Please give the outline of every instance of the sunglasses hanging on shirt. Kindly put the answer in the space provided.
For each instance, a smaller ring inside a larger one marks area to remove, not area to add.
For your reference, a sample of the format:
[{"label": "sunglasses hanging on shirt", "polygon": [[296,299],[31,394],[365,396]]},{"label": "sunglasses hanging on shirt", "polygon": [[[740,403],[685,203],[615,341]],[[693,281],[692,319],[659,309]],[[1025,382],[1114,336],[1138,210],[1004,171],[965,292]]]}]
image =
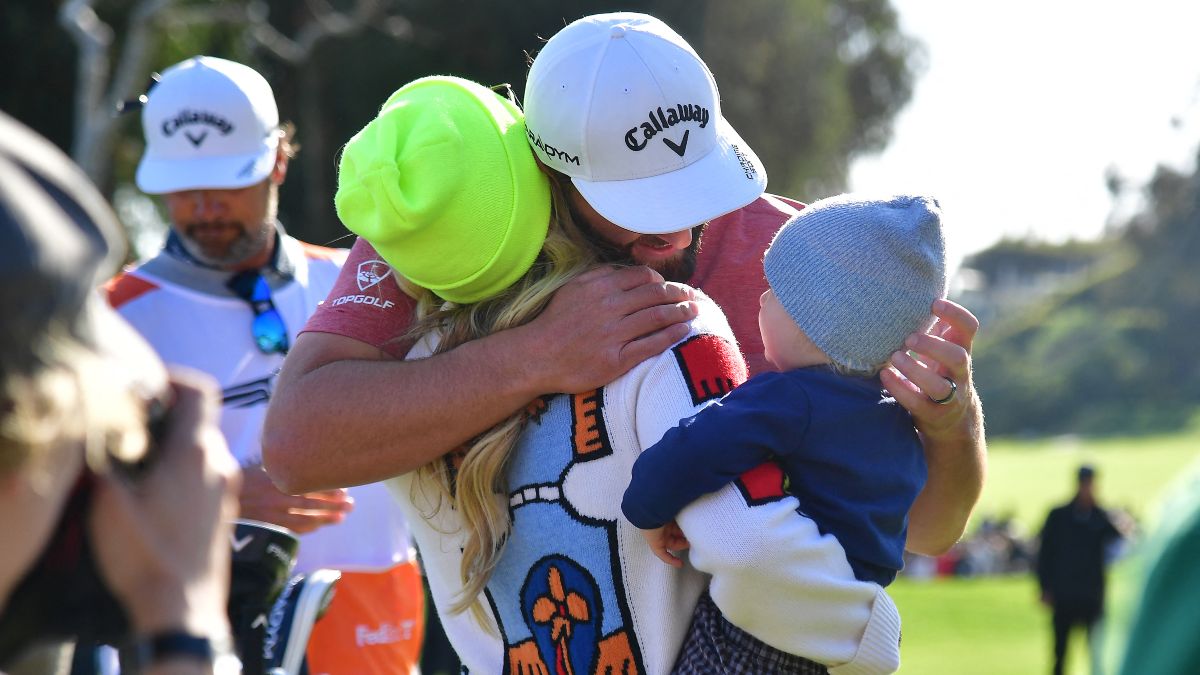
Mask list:
[{"label": "sunglasses hanging on shirt", "polygon": [[278,353],[286,355],[289,346],[287,329],[282,317],[272,301],[270,288],[265,278],[256,271],[244,271],[231,278],[227,285],[238,296],[246,301],[251,307],[254,313],[254,317],[251,327],[252,335],[257,346],[265,354]]}]

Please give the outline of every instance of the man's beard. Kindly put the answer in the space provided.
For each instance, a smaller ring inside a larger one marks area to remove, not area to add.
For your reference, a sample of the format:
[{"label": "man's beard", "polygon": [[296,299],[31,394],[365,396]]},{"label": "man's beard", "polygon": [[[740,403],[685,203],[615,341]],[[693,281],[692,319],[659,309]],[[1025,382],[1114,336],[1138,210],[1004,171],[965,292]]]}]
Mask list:
[{"label": "man's beard", "polygon": [[[219,268],[226,268],[240,264],[258,254],[265,247],[269,237],[274,235],[274,228],[272,224],[265,222],[256,230],[251,230],[240,223],[225,221],[215,221],[207,223],[194,223],[182,228],[180,239],[186,251],[203,264]],[[216,225],[224,227],[234,227],[240,234],[220,252],[203,245],[192,236],[192,229],[201,225]]]},{"label": "man's beard", "polygon": [[707,223],[692,227],[692,240],[688,247],[677,253],[674,257],[652,264],[641,262],[635,259],[631,249],[638,243],[637,239],[623,246],[619,246],[603,238],[591,228],[585,220],[576,216],[575,221],[597,253],[600,261],[604,263],[623,265],[646,265],[658,272],[667,281],[685,283],[690,280],[696,269],[697,254],[700,250],[702,235]]}]

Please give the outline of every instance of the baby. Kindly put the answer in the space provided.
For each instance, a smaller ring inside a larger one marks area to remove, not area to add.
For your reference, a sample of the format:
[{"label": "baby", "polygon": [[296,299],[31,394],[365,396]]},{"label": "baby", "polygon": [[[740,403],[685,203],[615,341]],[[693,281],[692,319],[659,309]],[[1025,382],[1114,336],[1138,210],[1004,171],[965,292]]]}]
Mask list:
[{"label": "baby", "polygon": [[[946,290],[944,243],[938,202],[929,197],[905,195],[876,200],[849,194],[814,202],[783,226],[764,257],[764,272],[770,288],[760,298],[759,324],[767,358],[780,372],[762,373],[672,430],[638,458],[622,506],[627,520],[640,529],[660,559],[677,566],[683,563],[669,552],[688,545],[673,520],[689,503],[728,484],[764,462],[774,460],[784,469],[789,492],[799,500],[801,513],[814,521],[821,533],[836,538],[856,579],[888,586],[902,566],[908,511],[927,478],[924,454],[909,414],[883,391],[877,374],[910,333],[927,329],[932,324],[931,306]],[[694,649],[717,650],[720,664],[745,663],[748,653],[756,659],[772,647],[735,628],[706,596],[697,609],[681,661]],[[809,663],[788,672],[821,672],[838,664]]]}]

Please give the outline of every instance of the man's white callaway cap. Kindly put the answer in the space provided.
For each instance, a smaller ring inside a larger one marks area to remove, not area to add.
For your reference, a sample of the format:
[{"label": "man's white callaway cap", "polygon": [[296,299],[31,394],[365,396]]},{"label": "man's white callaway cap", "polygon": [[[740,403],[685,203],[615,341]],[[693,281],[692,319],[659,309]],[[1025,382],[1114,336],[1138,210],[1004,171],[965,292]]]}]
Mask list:
[{"label": "man's white callaway cap", "polygon": [[645,14],[622,12],[590,16],[574,21],[551,38],[535,58],[528,77],[524,99],[528,137],[538,157],[550,167],[571,177],[576,188],[598,213],[619,226],[638,233],[659,234],[680,231],[743,207],[758,198],[766,188],[767,173],[756,155],[722,116],[716,82],[703,61],[685,40],[663,22]]},{"label": "man's white callaway cap", "polygon": [[215,57],[196,56],[164,70],[160,81],[148,93],[142,117],[146,146],[135,176],[138,188],[147,193],[156,194],[195,189],[226,189],[246,187],[264,180],[273,169],[279,140],[279,115],[271,87],[259,73],[245,65]]}]

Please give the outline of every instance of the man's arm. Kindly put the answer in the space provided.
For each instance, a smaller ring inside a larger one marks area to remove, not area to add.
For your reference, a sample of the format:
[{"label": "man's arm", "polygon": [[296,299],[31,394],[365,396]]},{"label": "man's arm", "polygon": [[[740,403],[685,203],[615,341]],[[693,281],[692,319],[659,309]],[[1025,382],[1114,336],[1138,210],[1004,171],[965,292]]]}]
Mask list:
[{"label": "man's arm", "polygon": [[531,323],[468,343],[444,353],[416,361],[397,361],[373,345],[339,335],[311,332],[301,334],[284,362],[268,412],[263,435],[264,466],[279,488],[291,494],[375,482],[415,469],[473,438],[544,393],[587,391],[611,381],[645,359],[659,353],[687,334],[686,324],[696,313],[691,288],[667,282],[647,267],[621,269],[601,268],[585,273],[559,290],[545,311]]},{"label": "man's arm", "polygon": [[[911,413],[922,440],[929,469],[927,483],[910,510],[907,550],[926,555],[938,555],[948,550],[962,535],[983,487],[986,471],[986,449],[982,407],[972,381],[970,350],[980,323],[968,310],[950,301],[941,300],[934,302],[933,311],[938,320],[929,333],[909,336],[906,346],[918,359],[906,352],[893,353],[892,366],[881,371],[881,380],[890,393]],[[931,398],[944,398],[951,390],[946,378],[954,381],[957,391],[946,405],[937,404]]]}]

